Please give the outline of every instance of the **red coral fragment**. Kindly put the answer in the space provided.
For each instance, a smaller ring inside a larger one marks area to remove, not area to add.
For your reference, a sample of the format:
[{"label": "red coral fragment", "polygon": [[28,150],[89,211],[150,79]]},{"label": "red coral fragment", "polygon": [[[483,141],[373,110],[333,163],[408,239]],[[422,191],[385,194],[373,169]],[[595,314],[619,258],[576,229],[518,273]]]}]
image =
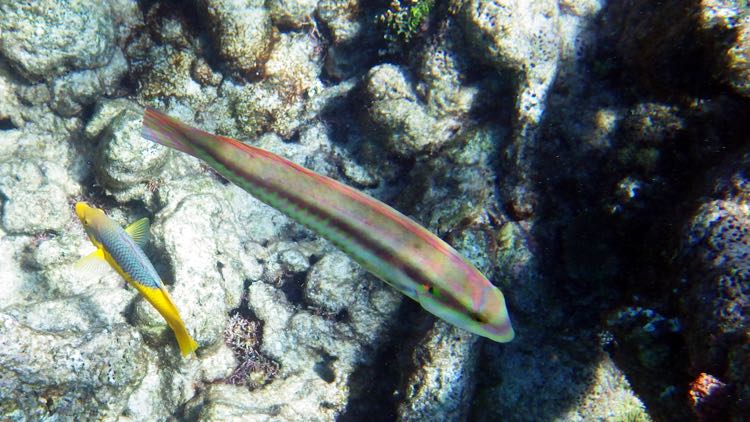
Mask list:
[{"label": "red coral fragment", "polygon": [[689,395],[692,407],[699,420],[704,421],[711,421],[724,420],[727,414],[729,399],[729,386],[710,374],[702,373],[690,385]]}]

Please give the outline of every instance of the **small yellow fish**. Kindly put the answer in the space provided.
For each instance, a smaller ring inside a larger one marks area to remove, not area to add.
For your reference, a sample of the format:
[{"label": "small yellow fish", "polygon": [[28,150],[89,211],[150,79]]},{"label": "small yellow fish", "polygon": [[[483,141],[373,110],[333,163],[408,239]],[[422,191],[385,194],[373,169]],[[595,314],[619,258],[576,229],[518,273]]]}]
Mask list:
[{"label": "small yellow fish", "polygon": [[132,286],[136,288],[156,309],[164,318],[175,334],[181,353],[184,357],[195,351],[198,345],[188,332],[183,321],[155,269],[141,248],[148,242],[149,226],[149,218],[143,218],[135,222],[123,230],[119,225],[105,215],[101,209],[92,207],[82,201],[75,204],[75,211],[82,223],[87,234],[97,250],[79,261],[76,266],[84,266],[95,261],[104,260]]}]

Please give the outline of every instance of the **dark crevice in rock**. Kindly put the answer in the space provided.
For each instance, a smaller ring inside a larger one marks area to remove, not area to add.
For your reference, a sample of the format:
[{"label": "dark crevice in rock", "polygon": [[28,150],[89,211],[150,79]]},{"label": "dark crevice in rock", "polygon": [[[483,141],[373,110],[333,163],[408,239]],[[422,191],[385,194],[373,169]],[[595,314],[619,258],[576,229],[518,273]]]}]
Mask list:
[{"label": "dark crevice in rock", "polygon": [[304,286],[307,276],[307,272],[303,272],[301,273],[292,273],[286,276],[280,288],[289,302],[294,305],[302,307],[306,307],[306,304],[304,292]]},{"label": "dark crevice in rock", "polygon": [[334,370],[332,366],[338,358],[322,351],[321,352],[321,357],[319,361],[315,363],[313,370],[327,383],[333,383],[336,379],[336,375]]},{"label": "dark crevice in rock", "polygon": [[[377,18],[382,9],[376,2],[365,2],[360,4],[357,16],[362,28],[359,34],[352,40],[338,44],[329,44],[327,49],[326,62],[320,79],[326,84],[334,84],[339,81],[362,75],[378,64],[390,62],[390,59],[377,53],[385,49],[386,43],[380,31],[372,24]],[[324,22],[319,21],[319,27],[326,39],[331,39],[330,32]]]},{"label": "dark crevice in rock", "polygon": [[10,118],[5,117],[7,118],[0,118],[0,130],[10,130],[17,129],[17,128],[13,123]]}]

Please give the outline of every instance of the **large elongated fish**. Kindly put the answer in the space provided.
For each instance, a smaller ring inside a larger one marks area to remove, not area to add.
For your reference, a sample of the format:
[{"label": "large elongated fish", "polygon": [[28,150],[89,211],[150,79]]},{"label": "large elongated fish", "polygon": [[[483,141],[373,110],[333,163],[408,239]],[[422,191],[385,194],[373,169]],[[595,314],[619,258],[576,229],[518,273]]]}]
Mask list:
[{"label": "large elongated fish", "polygon": [[142,137],[199,158],[228,180],[327,239],[350,256],[363,267],[402,293],[416,301],[426,310],[454,325],[498,342],[510,342],[514,337],[503,294],[472,265],[445,242],[409,218],[387,205],[353,188],[300,166],[277,155],[230,138],[214,135],[186,125],[152,109],[146,109],[143,120]]},{"label": "large elongated fish", "polygon": [[148,234],[149,222],[147,218],[140,219],[123,230],[118,224],[106,216],[101,209],[91,207],[82,201],[75,204],[75,211],[81,221],[90,240],[97,248],[93,253],[81,259],[77,265],[85,267],[88,260],[104,260],[132,286],[136,288],[157,310],[164,318],[175,334],[181,353],[184,357],[197,349],[198,345],[188,332],[170,296],[153,266],[141,249],[148,242]]}]

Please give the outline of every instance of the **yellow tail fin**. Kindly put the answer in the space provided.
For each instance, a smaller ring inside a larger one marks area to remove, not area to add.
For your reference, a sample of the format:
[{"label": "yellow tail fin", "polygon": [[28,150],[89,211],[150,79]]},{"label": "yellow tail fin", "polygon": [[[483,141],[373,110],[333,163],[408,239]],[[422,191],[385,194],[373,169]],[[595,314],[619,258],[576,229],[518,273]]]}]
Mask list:
[{"label": "yellow tail fin", "polygon": [[188,332],[183,321],[178,312],[169,294],[163,285],[158,288],[150,288],[138,283],[132,283],[155,308],[164,318],[174,333],[183,357],[195,351],[198,347],[198,345]]},{"label": "yellow tail fin", "polygon": [[182,356],[186,356],[195,351],[198,347],[197,342],[191,337],[186,328],[184,324],[178,324],[174,327],[171,323],[170,326],[174,333],[180,349]]},{"label": "yellow tail fin", "polygon": [[156,306],[159,311],[165,319],[174,333],[183,357],[188,355],[196,350],[198,346],[197,342],[191,337],[172,300],[166,288],[162,285],[159,290],[162,294],[165,302],[162,306]]}]

